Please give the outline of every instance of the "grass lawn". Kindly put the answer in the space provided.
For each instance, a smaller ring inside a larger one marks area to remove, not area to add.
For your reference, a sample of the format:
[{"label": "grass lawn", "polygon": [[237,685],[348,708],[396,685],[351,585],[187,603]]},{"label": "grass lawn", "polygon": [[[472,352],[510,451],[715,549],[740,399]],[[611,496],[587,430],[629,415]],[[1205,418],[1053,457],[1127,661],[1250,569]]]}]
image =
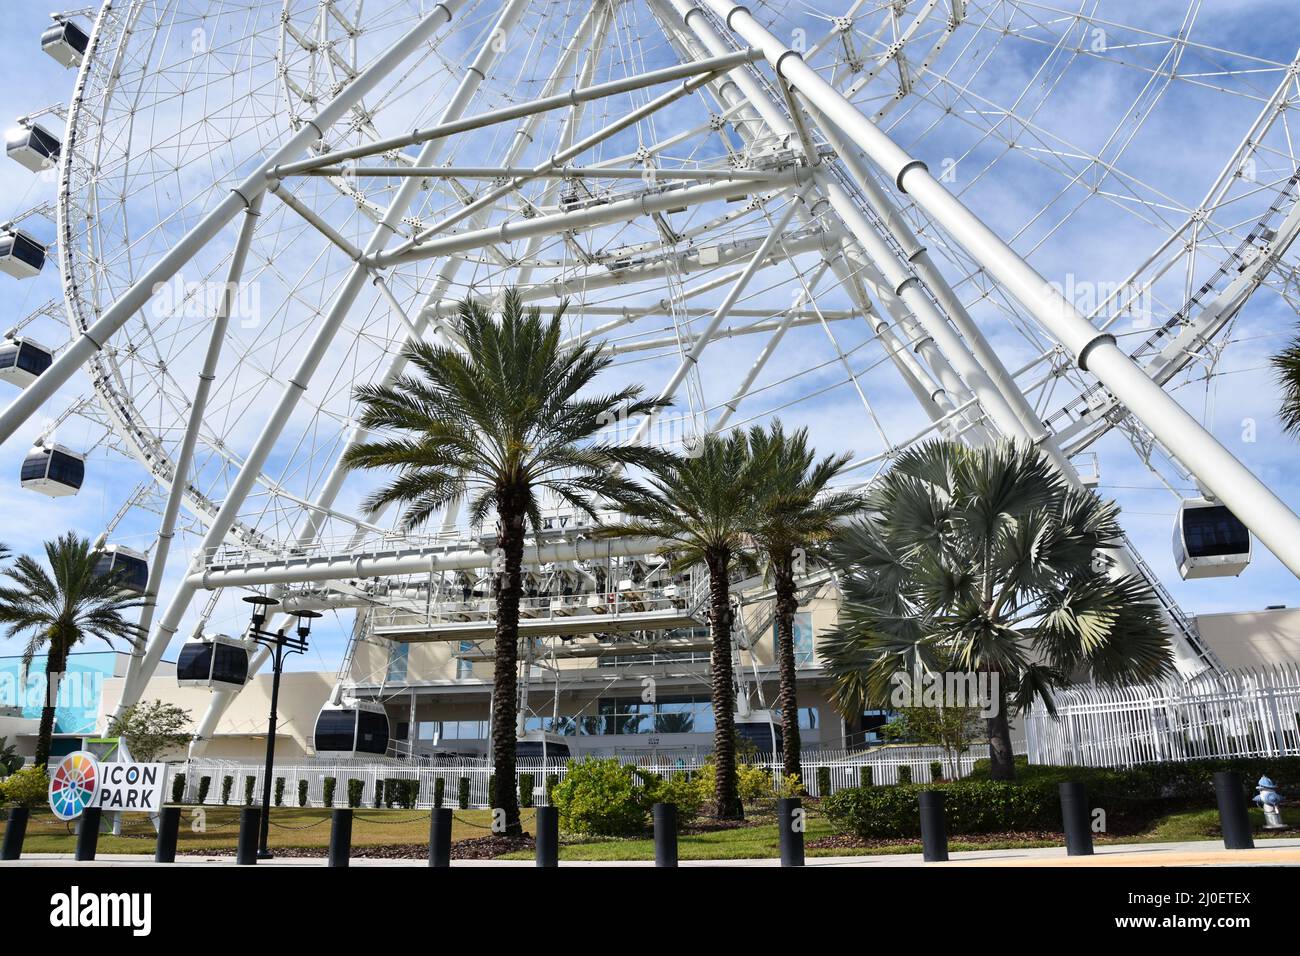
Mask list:
[{"label": "grass lawn", "polygon": [[[679,839],[679,857],[684,860],[773,858],[779,855],[778,835],[769,815],[754,818],[755,825],[723,830],[683,834]],[[358,809],[354,815],[353,845],[372,847],[399,844],[426,845],[430,818],[427,811]],[[238,830],[238,808],[206,808],[201,816],[191,807],[183,811],[179,840],[179,853],[210,852],[233,854]],[[1217,810],[1207,808],[1167,814],[1139,833],[1121,837],[1097,836],[1098,844],[1170,842],[1219,838]],[[329,842],[329,810],[285,808],[273,812],[269,843],[274,848],[319,849],[322,856]],[[564,836],[560,847],[560,859],[578,861],[653,860],[655,854],[651,837],[578,839]],[[32,814],[23,852],[40,853],[73,852],[75,839],[73,827],[54,818],[46,809]],[[97,850],[102,853],[153,853],[155,840],[152,829],[145,818],[131,816],[124,836],[101,835]],[[964,841],[959,837],[950,838],[951,851],[1063,846],[1061,838]],[[488,835],[490,815],[488,810],[453,811],[453,842]],[[920,853],[919,841],[884,846],[808,848],[807,856]],[[810,842],[834,835],[828,820],[814,811],[807,816],[806,840]],[[1262,811],[1250,809],[1257,840],[1269,838],[1261,829]],[[533,832],[535,812],[522,810],[524,829]],[[504,859],[532,859],[531,850],[509,854]]]}]

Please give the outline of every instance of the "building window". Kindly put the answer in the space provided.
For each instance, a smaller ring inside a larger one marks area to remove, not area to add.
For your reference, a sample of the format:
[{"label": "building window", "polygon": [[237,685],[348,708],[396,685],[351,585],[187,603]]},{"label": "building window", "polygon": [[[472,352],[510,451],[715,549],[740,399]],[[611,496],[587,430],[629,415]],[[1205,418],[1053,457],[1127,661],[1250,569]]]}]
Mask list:
[{"label": "building window", "polygon": [[[473,677],[473,663],[459,656],[456,662],[456,679],[468,679]],[[472,647],[472,642],[466,640],[462,640],[459,645],[459,650],[461,654],[468,653]]]},{"label": "building window", "polygon": [[390,647],[386,680],[388,682],[405,682],[407,678],[407,673],[409,658],[410,644],[403,642],[397,642]]},{"label": "building window", "polygon": [[[795,612],[793,623],[793,642],[795,662],[796,666],[810,665],[813,661],[814,655],[814,647],[811,611]],[[777,623],[774,619],[772,626],[772,634],[774,647],[776,646],[777,630]]]}]

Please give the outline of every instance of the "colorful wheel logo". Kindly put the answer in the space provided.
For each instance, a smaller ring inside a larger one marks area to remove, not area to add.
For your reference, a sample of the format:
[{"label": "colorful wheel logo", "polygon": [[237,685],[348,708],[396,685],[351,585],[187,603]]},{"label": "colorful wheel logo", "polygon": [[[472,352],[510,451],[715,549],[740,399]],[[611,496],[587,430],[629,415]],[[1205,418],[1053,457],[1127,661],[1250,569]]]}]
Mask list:
[{"label": "colorful wheel logo", "polygon": [[97,761],[90,752],[79,751],[68,755],[59,764],[51,780],[49,795],[49,803],[55,815],[62,820],[70,820],[79,816],[87,807],[91,806],[96,794],[99,775]]}]

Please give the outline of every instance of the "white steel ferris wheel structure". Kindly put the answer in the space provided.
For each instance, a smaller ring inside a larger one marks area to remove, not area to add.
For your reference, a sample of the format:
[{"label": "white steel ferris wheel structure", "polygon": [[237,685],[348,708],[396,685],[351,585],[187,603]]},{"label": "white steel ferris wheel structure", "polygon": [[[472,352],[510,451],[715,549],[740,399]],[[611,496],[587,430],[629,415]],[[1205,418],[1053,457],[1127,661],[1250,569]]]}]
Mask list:
[{"label": "white steel ferris wheel structure", "polygon": [[[395,516],[359,513],[366,479],[340,467],[342,451],[359,439],[352,387],[400,374],[402,344],[415,337],[456,345],[455,302],[513,287],[546,310],[567,299],[570,341],[603,340],[617,357],[616,370],[674,400],[670,423],[631,423],[635,439],[670,441],[779,414],[798,422],[833,413],[865,482],[908,444],[937,434],[979,444],[1006,437],[1037,442],[1076,483],[1074,459],[1110,432],[1125,435],[1141,462],[1189,475],[1300,575],[1300,519],[1178,403],[1177,389],[1214,367],[1246,302],[1257,296],[1296,310],[1299,157],[1291,121],[1300,105],[1300,59],[1239,53],[1198,39],[1199,0],[1143,12],[1100,0],[837,0],[743,6],[721,0],[112,0],[58,22],[82,25],[67,62],[80,65],[56,160],[59,198],[13,219],[49,217],[71,338],[0,415],[4,441],[83,368],[90,390],[68,409],[102,425],[106,445],[140,463],[155,486],[162,526],[150,566],[149,650],[134,663],[125,698],[137,695],[202,590],[254,587],[331,606],[370,606],[369,580],[487,565],[487,551],[457,532],[454,512],[425,540],[394,535]],[[1060,275],[1083,237],[1142,250],[1094,300],[1082,303],[1034,267]],[[1123,99],[1105,127],[1076,136],[1057,118],[1072,100],[1092,95]],[[192,567],[174,589],[159,593],[170,542],[185,519],[202,529]],[[1165,181],[1179,149],[1211,147],[1217,174],[1190,192]],[[1184,670],[1205,666],[1206,651],[1161,588]],[[537,560],[578,560],[592,543],[561,534],[535,542]],[[1232,118],[1232,140],[1176,125],[1186,115]],[[218,694],[199,734],[210,733],[229,695]],[[1117,563],[1153,577],[1130,548]],[[47,307],[21,323],[49,323],[59,310]]]}]

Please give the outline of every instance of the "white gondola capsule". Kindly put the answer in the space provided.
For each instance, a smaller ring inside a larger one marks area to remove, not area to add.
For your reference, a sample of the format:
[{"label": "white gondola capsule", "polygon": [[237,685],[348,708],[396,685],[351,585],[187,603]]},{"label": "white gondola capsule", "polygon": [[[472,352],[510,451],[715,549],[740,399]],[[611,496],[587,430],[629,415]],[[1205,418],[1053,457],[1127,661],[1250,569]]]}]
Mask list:
[{"label": "white gondola capsule", "polygon": [[50,56],[66,68],[79,66],[88,47],[89,39],[86,33],[75,23],[69,20],[59,19],[43,32],[41,38],[41,47]]},{"label": "white gondola capsule", "polygon": [[249,657],[247,648],[240,640],[224,635],[200,637],[186,642],[182,647],[178,657],[176,668],[178,685],[182,687],[204,687],[210,690],[226,690],[242,688],[247,681],[249,670]]},{"label": "white gondola capsule", "polygon": [[27,234],[19,230],[10,227],[0,230],[0,270],[18,278],[30,278],[39,274],[46,260],[46,247]]},{"label": "white gondola capsule", "polygon": [[0,344],[0,380],[26,387],[35,381],[53,363],[53,351],[33,340],[17,337],[3,340]]},{"label": "white gondola capsule", "polygon": [[60,139],[41,126],[27,121],[6,132],[6,154],[12,159],[34,172],[40,172],[58,165],[61,146]]},{"label": "white gondola capsule", "polygon": [[146,592],[149,573],[149,565],[147,557],[139,552],[121,545],[112,544],[101,548],[94,572],[98,575],[116,575],[123,589],[142,596]]},{"label": "white gondola capsule", "polygon": [[346,700],[338,704],[327,703],[318,714],[313,736],[314,748],[317,754],[348,758],[381,755],[386,754],[390,737],[390,726],[386,711],[381,704],[355,700]]},{"label": "white gondola capsule", "polygon": [[1173,540],[1175,562],[1183,579],[1237,576],[1249,565],[1252,553],[1252,540],[1249,530],[1226,506],[1218,502],[1201,498],[1184,500],[1175,521]]},{"label": "white gondola capsule", "polygon": [[571,756],[569,744],[561,735],[540,731],[528,731],[519,737],[516,743],[516,758],[529,758],[566,759]]},{"label": "white gondola capsule", "polygon": [[85,457],[60,445],[45,446],[38,445],[33,447],[24,460],[21,467],[20,478],[22,487],[53,497],[71,496],[77,494],[83,484],[85,472]]},{"label": "white gondola capsule", "polygon": [[773,712],[768,710],[753,710],[746,714],[736,714],[734,720],[736,737],[753,745],[755,749],[761,753],[770,753],[781,750],[783,738],[780,718]]}]

